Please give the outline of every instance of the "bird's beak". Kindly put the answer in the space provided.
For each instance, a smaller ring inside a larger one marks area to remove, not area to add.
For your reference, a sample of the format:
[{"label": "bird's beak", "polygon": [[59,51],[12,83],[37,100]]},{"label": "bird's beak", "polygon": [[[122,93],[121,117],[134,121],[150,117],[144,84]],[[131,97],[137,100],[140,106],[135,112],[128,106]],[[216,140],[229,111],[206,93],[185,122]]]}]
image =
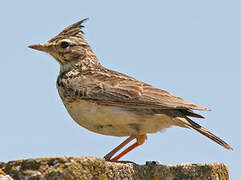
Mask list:
[{"label": "bird's beak", "polygon": [[49,53],[50,49],[50,44],[48,43],[44,43],[46,44],[36,44],[28,46],[30,48],[41,51]]}]

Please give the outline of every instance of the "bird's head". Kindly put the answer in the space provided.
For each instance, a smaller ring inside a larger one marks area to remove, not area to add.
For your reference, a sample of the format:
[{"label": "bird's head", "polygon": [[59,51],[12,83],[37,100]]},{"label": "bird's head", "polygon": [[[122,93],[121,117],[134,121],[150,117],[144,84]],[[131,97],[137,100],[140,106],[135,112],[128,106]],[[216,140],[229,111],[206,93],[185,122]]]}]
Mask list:
[{"label": "bird's head", "polygon": [[75,61],[80,61],[90,54],[92,54],[90,47],[83,37],[84,31],[83,33],[82,28],[85,27],[81,24],[88,19],[87,18],[73,24],[66,28],[60,33],[58,35],[51,39],[47,42],[43,44],[38,44],[30,45],[29,48],[31,48],[48,53],[54,57],[60,64],[61,65],[71,64],[77,62]]}]

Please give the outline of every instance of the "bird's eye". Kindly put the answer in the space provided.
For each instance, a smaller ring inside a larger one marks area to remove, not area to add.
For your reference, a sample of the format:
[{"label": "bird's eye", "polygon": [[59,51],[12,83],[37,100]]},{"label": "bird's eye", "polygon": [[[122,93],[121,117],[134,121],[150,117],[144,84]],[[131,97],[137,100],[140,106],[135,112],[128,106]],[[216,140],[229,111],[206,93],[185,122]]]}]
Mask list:
[{"label": "bird's eye", "polygon": [[69,45],[69,43],[64,41],[65,42],[63,42],[59,45],[63,48],[67,48]]}]

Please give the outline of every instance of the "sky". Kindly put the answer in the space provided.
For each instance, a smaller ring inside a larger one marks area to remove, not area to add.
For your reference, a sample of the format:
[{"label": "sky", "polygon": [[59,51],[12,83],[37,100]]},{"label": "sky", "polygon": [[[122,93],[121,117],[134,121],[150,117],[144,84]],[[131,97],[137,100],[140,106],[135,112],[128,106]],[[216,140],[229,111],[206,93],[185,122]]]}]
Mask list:
[{"label": "sky", "polygon": [[241,110],[240,99],[241,85],[240,81],[241,73],[241,27],[240,23],[241,13],[240,9],[241,5],[240,1],[209,0],[197,1],[188,0],[158,1],[125,0],[119,1],[104,0],[100,1],[54,1],[43,0],[39,1],[14,1],[10,0],[1,2],[0,10],[1,26],[0,30],[1,36],[1,46],[0,75],[1,79],[0,98],[1,119],[0,134],[1,141],[0,156],[0,161],[6,161],[27,158],[70,156],[93,156],[102,157],[113,148],[122,142],[125,138],[106,136],[91,132],[81,127],[72,120],[61,101],[56,88],[56,81],[59,70],[59,65],[50,55],[27,48],[29,44],[44,43],[57,34],[64,28],[88,16],[89,20],[85,24],[85,38],[89,43],[103,66],[132,76],[151,85],[168,91],[193,103],[210,108],[211,112],[199,112],[207,119],[193,119],[226,141],[233,147],[235,151],[228,151],[197,132],[186,129],[175,127],[170,128],[161,133],[149,134],[146,143],[128,154],[121,160],[129,160],[143,165],[147,161],[159,161],[164,164],[224,162],[230,170],[230,179],[238,179],[240,175],[241,146],[240,137],[241,120],[240,115]]}]

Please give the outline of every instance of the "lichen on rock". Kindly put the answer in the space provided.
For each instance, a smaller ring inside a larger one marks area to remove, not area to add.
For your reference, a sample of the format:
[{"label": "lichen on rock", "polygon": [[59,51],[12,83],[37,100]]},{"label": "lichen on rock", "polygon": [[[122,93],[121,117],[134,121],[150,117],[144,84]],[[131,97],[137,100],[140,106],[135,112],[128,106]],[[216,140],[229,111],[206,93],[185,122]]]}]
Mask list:
[{"label": "lichen on rock", "polygon": [[192,180],[228,180],[228,169],[226,165],[222,163],[194,164],[163,165],[155,161],[146,163],[146,165],[140,165],[130,162],[106,162],[103,158],[91,157],[66,157],[30,159],[4,162],[0,162],[0,176],[10,176],[16,180],[66,180],[100,180],[117,179],[133,180],[137,179],[152,180],[185,180],[183,179]]}]

